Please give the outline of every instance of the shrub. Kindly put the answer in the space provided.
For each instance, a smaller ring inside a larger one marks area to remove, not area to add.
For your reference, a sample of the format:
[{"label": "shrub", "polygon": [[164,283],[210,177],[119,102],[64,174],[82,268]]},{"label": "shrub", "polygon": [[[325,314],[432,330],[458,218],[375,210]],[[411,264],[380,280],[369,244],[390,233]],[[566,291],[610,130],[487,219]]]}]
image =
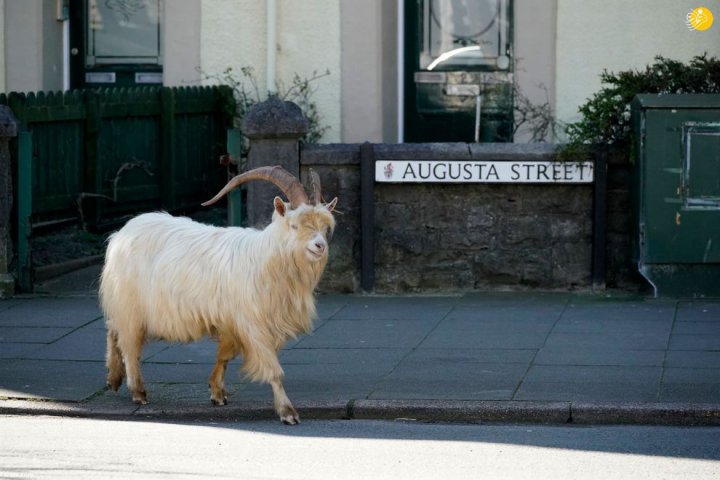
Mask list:
[{"label": "shrub", "polygon": [[687,64],[659,56],[655,57],[655,62],[644,69],[636,71],[632,70],[611,73],[606,70],[601,74],[601,81],[605,85],[579,108],[582,118],[566,127],[569,150],[582,151],[587,145],[596,144],[612,145],[621,149],[629,149],[632,142],[630,120],[630,104],[635,95],[640,93],[661,94],[706,93],[720,93],[720,60],[705,55],[693,57]]}]

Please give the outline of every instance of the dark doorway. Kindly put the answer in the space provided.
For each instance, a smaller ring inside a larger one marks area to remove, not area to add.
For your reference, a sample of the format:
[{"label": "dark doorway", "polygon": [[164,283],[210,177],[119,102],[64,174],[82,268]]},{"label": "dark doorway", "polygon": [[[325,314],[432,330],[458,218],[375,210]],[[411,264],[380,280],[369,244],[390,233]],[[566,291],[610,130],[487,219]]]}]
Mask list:
[{"label": "dark doorway", "polygon": [[405,118],[404,139],[408,142],[505,142],[512,141],[513,67],[512,44],[512,0],[407,0],[405,10]]},{"label": "dark doorway", "polygon": [[162,84],[162,15],[163,9],[162,0],[70,0],[70,44],[71,88],[129,86],[153,84]]}]

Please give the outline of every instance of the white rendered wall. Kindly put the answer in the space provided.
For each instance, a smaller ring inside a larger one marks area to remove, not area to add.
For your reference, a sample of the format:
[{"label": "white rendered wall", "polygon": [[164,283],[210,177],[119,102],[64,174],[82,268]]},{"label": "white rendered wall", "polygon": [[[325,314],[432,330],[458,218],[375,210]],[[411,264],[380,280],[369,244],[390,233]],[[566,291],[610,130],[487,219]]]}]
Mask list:
[{"label": "white rendered wall", "polygon": [[556,89],[558,119],[566,121],[575,121],[580,119],[576,109],[601,87],[599,76],[604,69],[613,72],[632,69],[641,69],[653,62],[656,54],[682,62],[706,52],[711,56],[720,56],[720,2],[714,1],[704,2],[710,10],[714,13],[715,23],[709,30],[702,32],[689,30],[685,23],[686,14],[703,3],[680,0],[594,0],[557,0]]},{"label": "white rendered wall", "polygon": [[[322,117],[322,123],[331,127],[323,137],[322,142],[340,142],[341,91],[340,50],[340,8],[337,0],[277,0],[277,80],[287,87],[291,84],[293,75],[297,73],[303,78],[309,78],[315,70],[319,72],[330,70],[331,75],[313,83],[317,90],[313,96]],[[235,76],[240,78],[240,67],[253,66],[261,96],[265,97],[266,73],[266,2],[258,0],[202,0],[200,68],[206,73],[220,73],[230,67],[236,72]]]}]

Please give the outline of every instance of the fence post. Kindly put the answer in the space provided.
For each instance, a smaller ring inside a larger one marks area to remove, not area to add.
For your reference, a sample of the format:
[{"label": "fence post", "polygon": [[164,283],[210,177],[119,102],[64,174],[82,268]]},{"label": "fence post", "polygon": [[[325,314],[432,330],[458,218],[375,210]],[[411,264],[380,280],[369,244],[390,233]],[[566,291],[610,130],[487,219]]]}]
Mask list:
[{"label": "fence post", "polygon": [[[242,226],[242,193],[241,188],[237,188],[228,193],[227,197],[228,206],[227,210],[228,220],[228,226]],[[227,151],[231,158],[240,158],[241,154],[241,148],[242,140],[240,131],[236,129],[227,129]]]},{"label": "fence post", "polygon": [[361,208],[361,287],[364,292],[372,292],[374,288],[375,233],[374,204],[375,164],[374,146],[367,141],[360,146],[361,180],[360,190]]},{"label": "fence post", "polygon": [[606,287],[606,280],[607,260],[606,256],[607,240],[607,190],[608,164],[607,160],[608,154],[607,146],[603,145],[597,147],[595,155],[594,172],[593,206],[592,253],[592,279],[593,289],[603,291]]},{"label": "fence post", "polygon": [[[102,194],[102,164],[99,158],[99,137],[101,125],[101,117],[100,94],[93,90],[86,90],[84,100],[86,108],[85,131],[85,150],[83,170],[83,191],[97,195]],[[100,223],[102,212],[102,206],[100,198],[96,196],[82,200],[80,207],[83,212],[83,219],[85,224],[95,227]]]},{"label": "fence post", "polygon": [[33,152],[32,131],[20,131],[18,137],[18,203],[17,208],[18,224],[17,266],[18,286],[21,291],[32,292],[34,282],[32,264],[31,236],[32,232],[32,209],[33,193],[32,189],[33,169]]},{"label": "fence post", "polygon": [[6,298],[14,295],[15,280],[8,267],[12,256],[11,223],[11,213],[13,198],[11,157],[9,147],[9,140],[16,136],[18,129],[17,122],[10,108],[4,105],[0,105],[0,298]]},{"label": "fence post", "polygon": [[[248,170],[263,166],[280,165],[298,178],[300,173],[299,156],[299,140],[304,136],[308,129],[307,121],[299,107],[294,103],[282,100],[275,96],[271,96],[266,100],[252,107],[243,118],[242,131],[250,140],[250,149],[247,164]],[[269,223],[272,213],[272,201],[275,195],[283,196],[279,189],[266,183],[251,182],[247,184],[247,218],[249,226],[262,227]]]},{"label": "fence post", "polygon": [[162,130],[161,165],[160,179],[161,185],[161,202],[164,209],[170,211],[176,206],[176,190],[175,186],[176,168],[176,151],[175,147],[176,143],[175,114],[175,92],[173,88],[167,87],[161,88],[161,132]]}]

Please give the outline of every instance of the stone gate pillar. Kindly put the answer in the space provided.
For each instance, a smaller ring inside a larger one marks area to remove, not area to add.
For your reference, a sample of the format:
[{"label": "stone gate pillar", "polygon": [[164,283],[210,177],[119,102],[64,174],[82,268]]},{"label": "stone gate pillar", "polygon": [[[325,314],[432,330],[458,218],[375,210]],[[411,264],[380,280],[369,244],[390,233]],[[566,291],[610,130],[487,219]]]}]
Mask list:
[{"label": "stone gate pillar", "polygon": [[[263,166],[280,165],[300,179],[299,142],[308,130],[308,123],[299,107],[294,103],[282,100],[275,96],[271,96],[265,101],[255,105],[246,113],[241,126],[242,132],[250,141],[247,170]],[[266,182],[249,182],[247,186],[247,213],[249,226],[262,228],[270,222],[273,211],[273,198],[277,195],[287,201],[283,194],[273,185]]]},{"label": "stone gate pillar", "polygon": [[13,252],[11,236],[11,217],[13,197],[13,190],[11,157],[9,147],[10,140],[17,136],[18,128],[17,121],[9,107],[0,104],[0,298],[6,298],[14,295],[15,281],[14,277],[9,270],[9,266]]}]

